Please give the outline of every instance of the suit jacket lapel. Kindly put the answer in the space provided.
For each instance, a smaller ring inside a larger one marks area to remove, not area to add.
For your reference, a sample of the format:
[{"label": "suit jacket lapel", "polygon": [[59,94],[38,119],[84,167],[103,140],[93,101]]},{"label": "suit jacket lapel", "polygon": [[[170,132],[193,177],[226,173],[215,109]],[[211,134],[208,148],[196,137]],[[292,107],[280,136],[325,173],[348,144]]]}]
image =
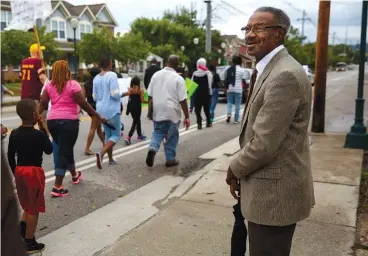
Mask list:
[{"label": "suit jacket lapel", "polygon": [[247,104],[247,108],[244,110],[243,114],[243,118],[242,122],[241,131],[242,132],[246,125],[248,118],[250,106],[256,97],[263,84],[265,80],[269,75],[272,70],[278,62],[282,57],[287,55],[289,53],[288,52],[285,47],[284,49],[280,50],[270,61],[265,68],[261,75],[257,78],[252,94],[248,100],[249,100],[249,104]]}]

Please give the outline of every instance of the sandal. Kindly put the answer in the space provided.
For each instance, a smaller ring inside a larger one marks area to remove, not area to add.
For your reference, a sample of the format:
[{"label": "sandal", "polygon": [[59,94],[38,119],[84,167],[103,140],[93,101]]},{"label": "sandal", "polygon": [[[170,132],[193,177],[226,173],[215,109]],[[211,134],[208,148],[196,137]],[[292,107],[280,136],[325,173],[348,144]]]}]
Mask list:
[{"label": "sandal", "polygon": [[96,154],[95,153],[91,151],[85,151],[85,155],[87,156],[91,156]]}]

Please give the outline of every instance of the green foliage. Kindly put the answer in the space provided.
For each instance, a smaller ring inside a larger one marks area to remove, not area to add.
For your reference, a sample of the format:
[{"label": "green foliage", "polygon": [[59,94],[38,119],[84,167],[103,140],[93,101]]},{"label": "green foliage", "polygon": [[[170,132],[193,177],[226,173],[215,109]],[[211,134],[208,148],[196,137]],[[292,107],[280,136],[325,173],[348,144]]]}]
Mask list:
[{"label": "green foliage", "polygon": [[103,27],[100,32],[96,27],[91,34],[84,34],[81,41],[78,44],[77,48],[77,52],[81,60],[82,60],[87,64],[95,64],[99,63],[102,58],[110,58],[112,59],[116,57],[116,53],[117,49],[116,45],[116,41],[111,32],[105,27]]},{"label": "green foliage", "polygon": [[142,33],[127,33],[122,36],[118,35],[116,39],[116,59],[121,62],[127,64],[131,62],[136,62],[142,59],[146,59],[148,55],[151,48],[151,44],[143,39]]},{"label": "green foliage", "polygon": [[[307,65],[314,70],[315,65],[316,47],[316,43],[306,43],[302,46],[302,38],[299,33],[298,29],[291,27],[284,44],[290,54],[299,62],[303,65]],[[346,46],[343,44],[338,45],[330,45],[328,51],[328,65],[334,67],[337,62],[358,63],[358,51],[354,51],[350,46]],[[343,54],[346,53],[346,55]]]},{"label": "green foliage", "polygon": [[[22,60],[30,56],[29,49],[30,45],[37,42],[33,32],[28,32],[16,30],[10,30],[8,31],[3,31],[1,34],[2,37],[1,42],[1,56],[2,62],[1,64],[3,67],[7,65],[12,65],[14,66],[19,65]],[[46,27],[41,27],[38,32],[40,41],[40,44],[46,47],[46,50],[43,52],[46,63],[48,63],[52,60],[56,60],[59,55],[59,51],[57,49],[57,44],[52,33],[46,33]]]},{"label": "green foliage", "polygon": [[127,64],[131,62],[135,62],[141,59],[145,59],[147,57],[151,47],[150,43],[145,40],[144,39],[141,33],[127,33],[122,36],[118,33],[116,38],[105,26],[100,31],[96,29],[90,34],[85,34],[79,43],[77,49],[80,58],[87,64],[98,64],[102,58],[108,58],[115,59],[123,63]]},{"label": "green foliage", "polygon": [[[131,25],[131,33],[141,33],[144,39],[152,44],[152,52],[164,58],[165,62],[170,54],[178,54],[181,58],[182,62],[192,61],[192,62],[205,55],[205,33],[204,29],[194,22],[197,14],[196,11],[191,12],[191,11],[184,7],[179,7],[174,11],[167,10],[161,19],[137,18]],[[223,39],[219,31],[213,30],[212,33],[212,49],[215,53],[219,49]],[[193,38],[198,38],[199,40],[198,46],[193,43]],[[181,50],[181,46],[185,47],[184,53]]]}]

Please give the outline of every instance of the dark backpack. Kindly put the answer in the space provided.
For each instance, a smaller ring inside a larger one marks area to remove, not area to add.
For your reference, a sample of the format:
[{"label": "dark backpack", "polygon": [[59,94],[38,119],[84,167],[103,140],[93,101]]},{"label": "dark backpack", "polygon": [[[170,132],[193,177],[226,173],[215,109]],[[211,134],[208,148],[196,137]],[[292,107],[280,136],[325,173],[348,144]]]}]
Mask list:
[{"label": "dark backpack", "polygon": [[235,86],[236,72],[236,67],[237,66],[233,65],[231,67],[226,70],[224,83],[226,88],[228,89],[230,84],[233,84],[231,85]]}]

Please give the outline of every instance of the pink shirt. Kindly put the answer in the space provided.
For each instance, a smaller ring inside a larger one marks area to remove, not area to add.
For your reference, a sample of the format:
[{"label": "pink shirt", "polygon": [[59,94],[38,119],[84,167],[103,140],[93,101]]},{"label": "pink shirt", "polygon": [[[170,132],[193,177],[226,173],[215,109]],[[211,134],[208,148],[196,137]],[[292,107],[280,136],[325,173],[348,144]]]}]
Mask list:
[{"label": "pink shirt", "polygon": [[72,80],[68,81],[61,94],[59,94],[55,86],[53,86],[50,82],[45,85],[45,89],[49,96],[51,103],[51,108],[48,114],[48,120],[60,119],[75,120],[79,119],[79,112],[80,110],[78,105],[74,99],[74,93],[81,91],[81,87],[77,81]]}]

